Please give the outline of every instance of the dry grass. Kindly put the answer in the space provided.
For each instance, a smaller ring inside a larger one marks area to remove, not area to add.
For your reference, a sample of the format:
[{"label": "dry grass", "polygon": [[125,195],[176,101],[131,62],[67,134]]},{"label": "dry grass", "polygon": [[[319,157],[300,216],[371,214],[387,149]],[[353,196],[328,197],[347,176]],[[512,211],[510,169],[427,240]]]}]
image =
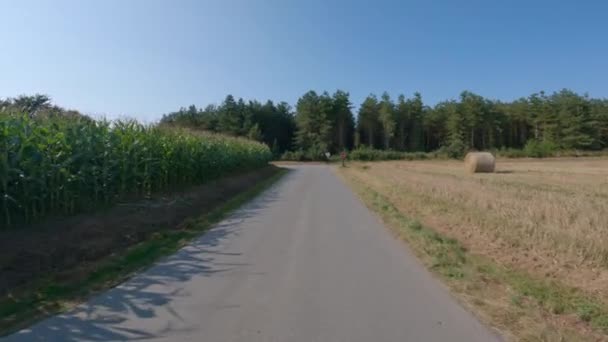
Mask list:
[{"label": "dry grass", "polygon": [[[608,198],[608,159],[573,159],[524,160],[497,160],[497,174],[467,174],[461,161],[436,161],[361,163],[340,170],[348,181],[382,195],[398,211],[418,220],[424,225],[445,236],[457,240],[473,255],[484,257],[498,265],[572,288],[608,306]],[[562,325],[570,326],[579,324],[576,319],[565,317],[551,317]],[[473,293],[471,301],[479,300]],[[515,296],[511,301],[520,302]],[[503,295],[511,291],[505,288]],[[554,309],[559,313],[560,307]]]}]

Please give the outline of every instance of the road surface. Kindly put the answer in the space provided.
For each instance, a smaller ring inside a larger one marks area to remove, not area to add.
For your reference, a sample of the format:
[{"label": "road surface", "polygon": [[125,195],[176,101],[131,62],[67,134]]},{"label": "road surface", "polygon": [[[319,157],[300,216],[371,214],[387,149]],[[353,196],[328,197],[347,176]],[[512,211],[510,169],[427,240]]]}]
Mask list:
[{"label": "road surface", "polygon": [[124,340],[242,342],[306,342],[495,341],[500,339],[459,305],[400,242],[394,239],[378,220],[333,173],[329,167],[321,165],[297,166],[277,184],[224,221],[199,240],[129,281],[94,298],[69,313],[47,319],[27,329],[10,336],[2,341],[120,341]]}]

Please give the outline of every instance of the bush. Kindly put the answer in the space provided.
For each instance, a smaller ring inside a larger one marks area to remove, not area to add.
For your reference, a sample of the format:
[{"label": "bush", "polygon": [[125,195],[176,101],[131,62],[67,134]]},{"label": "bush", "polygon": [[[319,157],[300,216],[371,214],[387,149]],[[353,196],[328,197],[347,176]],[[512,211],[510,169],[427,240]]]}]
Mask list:
[{"label": "bush", "polygon": [[[374,149],[364,146],[351,151],[348,155],[348,160],[359,161],[407,160],[442,159],[462,159],[466,153],[466,147],[461,142],[456,142],[432,152],[406,152],[390,150],[382,150]],[[524,149],[514,149],[510,148],[490,151],[496,156],[510,158],[515,158],[534,157],[539,158],[553,156],[575,157],[582,156],[608,156],[608,150],[600,151],[589,151],[571,150],[563,151],[555,150],[554,145],[545,143],[537,143],[529,142]],[[340,162],[339,154],[334,154],[328,160],[324,155],[319,152],[315,152],[298,150],[299,151],[287,151],[281,156],[281,160],[290,161],[323,161]]]},{"label": "bush", "polygon": [[287,151],[281,156],[281,160],[286,161],[308,161],[310,160],[307,156],[305,152],[301,150],[296,150],[298,151]]},{"label": "bush", "polygon": [[332,156],[328,159],[325,154],[321,149],[310,149],[305,151],[303,150],[287,151],[281,156],[280,160],[287,161],[327,161],[331,160],[336,156]]},{"label": "bush", "polygon": [[437,152],[438,155],[442,155],[448,158],[457,159],[461,159],[465,156],[467,149],[463,142],[459,140],[455,140],[449,145],[441,147]]},{"label": "bush", "polygon": [[405,152],[390,150],[381,150],[373,149],[366,147],[362,147],[352,151],[348,156],[348,159],[352,160],[365,161],[395,160],[412,160],[429,159],[429,154],[422,152]]},{"label": "bush", "polygon": [[527,157],[526,153],[523,150],[519,149],[508,148],[504,148],[499,150],[493,151],[496,156],[504,157],[509,158],[520,158]]},{"label": "bush", "polygon": [[[416,160],[427,159],[434,156],[423,152],[403,152],[391,150],[378,150],[365,147],[356,149],[347,154],[349,160],[368,161],[395,160]],[[334,154],[327,158],[323,152],[312,150],[306,151],[298,150],[296,151],[287,151],[281,156],[281,160],[288,161],[324,161],[339,162],[341,159],[339,153]]]},{"label": "bush", "polygon": [[526,144],[522,152],[528,157],[539,158],[550,157],[555,155],[558,150],[557,146],[555,144],[548,142],[540,142],[536,140],[529,140]]},{"label": "bush", "polygon": [[273,157],[267,145],[243,139],[140,124],[135,121],[97,121],[86,118],[64,118],[32,119],[25,115],[1,115],[0,120],[0,189],[3,195],[0,214],[0,225],[30,222],[49,215],[69,215],[91,209],[100,204],[110,204],[129,196],[147,196],[152,193],[184,186],[198,185],[236,171],[245,171],[265,166]]}]

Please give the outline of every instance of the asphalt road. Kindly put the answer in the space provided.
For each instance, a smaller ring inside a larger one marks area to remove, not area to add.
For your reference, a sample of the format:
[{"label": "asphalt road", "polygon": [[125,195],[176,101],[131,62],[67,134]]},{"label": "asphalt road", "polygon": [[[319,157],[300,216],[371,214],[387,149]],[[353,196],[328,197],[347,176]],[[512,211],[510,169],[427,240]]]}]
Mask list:
[{"label": "asphalt road", "polygon": [[451,341],[495,341],[500,339],[459,305],[400,242],[394,239],[378,220],[333,173],[329,167],[320,166],[298,166],[276,185],[224,221],[199,240],[129,281],[94,298],[69,313],[47,319],[1,341],[122,341],[127,340],[235,342],[240,341],[312,342]]}]

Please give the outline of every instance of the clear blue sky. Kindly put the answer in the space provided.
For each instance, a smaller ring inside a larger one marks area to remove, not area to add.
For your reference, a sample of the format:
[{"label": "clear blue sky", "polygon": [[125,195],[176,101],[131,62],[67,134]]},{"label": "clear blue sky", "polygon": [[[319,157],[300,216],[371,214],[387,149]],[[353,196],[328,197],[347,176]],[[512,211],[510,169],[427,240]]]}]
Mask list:
[{"label": "clear blue sky", "polygon": [[203,105],[220,102],[228,92],[246,99],[286,101],[293,105],[299,96],[310,89],[334,91],[339,88],[350,92],[356,106],[371,92],[379,94],[386,89],[393,96],[420,91],[428,104],[458,96],[461,91],[467,89],[488,97],[509,100],[541,90],[554,91],[565,87],[597,97],[608,97],[608,1],[500,1],[496,0],[462,1],[339,1],[324,0],[214,1],[87,0],[59,1],[0,0],[0,98],[39,92],[48,94],[60,105],[110,117],[126,115],[148,121],[156,120],[164,113],[190,104]]}]

